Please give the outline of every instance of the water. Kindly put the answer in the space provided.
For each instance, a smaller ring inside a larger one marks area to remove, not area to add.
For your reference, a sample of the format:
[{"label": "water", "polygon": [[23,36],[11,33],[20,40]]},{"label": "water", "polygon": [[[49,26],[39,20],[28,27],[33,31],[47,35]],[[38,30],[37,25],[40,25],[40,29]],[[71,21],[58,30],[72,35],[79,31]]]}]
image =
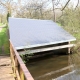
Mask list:
[{"label": "water", "polygon": [[68,61],[68,55],[47,55],[49,56],[37,58],[31,61],[31,59],[26,65],[28,68],[30,72],[35,80],[51,80],[64,74],[68,73],[70,71],[68,69],[60,71],[61,72],[57,71],[60,70],[68,66],[69,66]]}]

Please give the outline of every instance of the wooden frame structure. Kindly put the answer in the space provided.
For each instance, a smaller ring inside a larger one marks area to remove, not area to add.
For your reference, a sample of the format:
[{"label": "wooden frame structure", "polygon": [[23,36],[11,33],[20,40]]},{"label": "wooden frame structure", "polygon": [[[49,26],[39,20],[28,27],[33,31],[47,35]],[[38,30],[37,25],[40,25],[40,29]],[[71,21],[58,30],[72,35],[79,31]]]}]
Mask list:
[{"label": "wooden frame structure", "polygon": [[[29,50],[29,53],[32,54],[42,52],[49,51],[53,51],[57,50],[57,52],[63,52],[67,54],[71,53],[70,52],[70,49],[76,45],[74,44],[70,44],[70,42],[65,42],[67,43],[64,43],[52,45],[39,47],[27,49],[26,48],[24,49]],[[22,50],[16,50],[20,53],[18,54],[21,55],[23,54],[24,56],[25,52],[23,48]]]},{"label": "wooden frame structure", "polygon": [[[63,29],[60,27],[54,22],[50,20],[40,20],[34,19],[18,18],[9,18],[9,25],[10,41],[11,39],[10,44],[10,52],[12,64],[13,68],[12,68],[15,75],[15,79],[18,80],[34,80],[27,68],[22,60],[20,56],[20,54],[25,54],[24,51],[24,47],[26,50],[30,50],[30,53],[37,53],[49,51],[53,51],[57,52],[58,50],[58,52],[63,51],[61,52],[66,52],[67,54],[70,53],[70,48],[74,46],[74,44],[70,44],[71,41],[75,41],[76,39],[71,35]],[[28,44],[29,43],[31,44]]]},{"label": "wooden frame structure", "polygon": [[15,78],[15,80],[34,80],[27,68],[19,55],[19,54],[14,47],[11,42],[10,40],[10,53],[12,66],[13,71]]},{"label": "wooden frame structure", "polygon": [[[53,46],[54,48],[54,44],[56,47],[56,45],[58,46],[65,45],[69,42],[75,41],[76,39],[66,31],[54,22],[51,20],[44,20],[34,19],[18,18],[9,18],[9,27],[10,39],[12,42],[16,50],[21,50],[25,48],[28,49],[37,48],[42,47],[40,48],[44,47],[44,49],[47,45],[47,47],[49,46]],[[60,45],[57,45],[58,44]]]}]

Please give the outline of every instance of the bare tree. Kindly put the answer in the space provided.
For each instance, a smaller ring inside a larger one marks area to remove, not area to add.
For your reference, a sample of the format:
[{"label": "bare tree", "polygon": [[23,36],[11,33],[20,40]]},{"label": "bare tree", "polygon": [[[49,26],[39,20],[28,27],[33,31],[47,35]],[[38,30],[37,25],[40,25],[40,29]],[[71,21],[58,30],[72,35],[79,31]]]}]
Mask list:
[{"label": "bare tree", "polygon": [[60,8],[56,8],[56,5],[57,7],[60,3],[60,0],[52,0],[52,7],[53,15],[53,19],[56,23],[56,14],[55,10],[57,9],[61,9]]},{"label": "bare tree", "polygon": [[23,6],[19,8],[21,9],[17,11],[17,16],[19,17],[23,17],[32,18],[43,19],[43,17],[44,13],[43,15],[45,5],[46,3],[46,1],[41,1],[43,2],[38,1],[40,2],[36,1],[35,2],[33,1],[29,2],[25,3],[27,4],[21,5]]},{"label": "bare tree", "polygon": [[56,17],[54,7],[54,0],[52,0],[53,10],[54,17],[54,21],[56,21]]}]

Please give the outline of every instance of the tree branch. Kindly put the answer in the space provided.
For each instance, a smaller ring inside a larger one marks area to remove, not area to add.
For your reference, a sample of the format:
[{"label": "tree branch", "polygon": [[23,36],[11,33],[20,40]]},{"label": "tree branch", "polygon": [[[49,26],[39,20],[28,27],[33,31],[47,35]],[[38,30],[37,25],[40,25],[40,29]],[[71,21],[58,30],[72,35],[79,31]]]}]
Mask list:
[{"label": "tree branch", "polygon": [[78,0],[77,4],[75,8],[76,9],[77,8],[79,4],[79,0]]},{"label": "tree branch", "polygon": [[56,5],[55,3],[56,7],[60,2],[60,0],[57,0]]},{"label": "tree branch", "polygon": [[64,10],[70,1],[71,0],[68,0],[64,7],[63,6],[62,11]]}]

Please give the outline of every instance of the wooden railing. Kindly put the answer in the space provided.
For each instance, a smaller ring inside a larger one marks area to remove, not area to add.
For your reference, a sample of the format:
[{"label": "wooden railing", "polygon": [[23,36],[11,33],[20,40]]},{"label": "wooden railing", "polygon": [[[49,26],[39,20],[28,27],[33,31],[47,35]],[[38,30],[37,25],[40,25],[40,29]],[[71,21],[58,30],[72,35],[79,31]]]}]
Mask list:
[{"label": "wooden railing", "polygon": [[15,78],[15,80],[34,80],[27,68],[21,58],[19,54],[14,47],[11,42],[10,40],[10,53],[12,66],[13,71]]}]

